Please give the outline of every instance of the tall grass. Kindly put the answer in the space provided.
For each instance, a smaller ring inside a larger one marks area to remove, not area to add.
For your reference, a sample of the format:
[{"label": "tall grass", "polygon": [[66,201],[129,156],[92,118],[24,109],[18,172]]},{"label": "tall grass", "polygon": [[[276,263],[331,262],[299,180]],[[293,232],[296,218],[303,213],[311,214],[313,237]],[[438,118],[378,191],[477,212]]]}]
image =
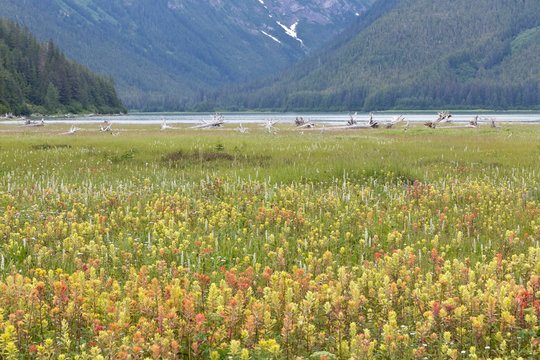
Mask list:
[{"label": "tall grass", "polygon": [[47,132],[18,130],[0,137],[0,352],[4,358],[311,358],[475,358],[536,357],[539,353],[540,230],[539,131],[536,127],[516,126],[508,130],[390,130],[333,133],[281,131],[277,136],[257,131],[247,135],[226,130],[157,132],[149,128],[130,126],[118,138],[88,131],[73,137],[54,136],[55,128]]}]

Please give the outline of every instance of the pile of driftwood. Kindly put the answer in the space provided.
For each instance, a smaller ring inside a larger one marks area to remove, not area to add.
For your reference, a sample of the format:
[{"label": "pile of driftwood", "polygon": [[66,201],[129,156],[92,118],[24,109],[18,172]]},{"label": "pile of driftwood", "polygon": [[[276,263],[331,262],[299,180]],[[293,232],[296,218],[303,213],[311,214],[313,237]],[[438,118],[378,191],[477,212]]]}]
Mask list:
[{"label": "pile of driftwood", "polygon": [[[357,121],[358,113],[350,114],[349,112],[349,119],[344,125],[323,127],[322,131],[331,130],[360,129],[373,129],[380,128],[389,129],[398,124],[404,123],[403,129],[407,131],[410,123],[403,115],[395,116],[390,120],[384,122],[375,120],[373,113],[369,113],[369,118],[364,122]],[[438,113],[437,119],[425,122],[424,126],[434,129],[437,128],[477,128],[481,122],[489,123],[492,128],[497,128],[496,120],[493,118],[482,118],[477,116],[468,123],[452,125],[453,123],[452,114],[448,111],[443,111]],[[309,120],[305,120],[301,117],[297,117],[294,124],[299,128],[310,128],[316,126]]]},{"label": "pile of driftwood", "polygon": [[438,114],[438,118],[434,121],[427,121],[424,125],[427,127],[431,128],[435,128],[444,123],[451,123],[452,121],[452,115],[447,111],[443,111],[445,112],[439,112]]},{"label": "pile of driftwood", "polygon": [[[367,119],[361,123],[358,119],[358,112],[353,114],[349,113],[349,119],[345,124],[336,126],[328,126],[322,125],[322,132],[330,130],[371,129],[383,128],[384,129],[390,129],[399,124],[404,124],[403,128],[406,132],[409,126],[409,122],[403,115],[395,116],[391,119],[386,121],[376,121],[372,112]],[[493,128],[498,128],[499,126],[494,118],[476,116],[467,123],[452,125],[453,121],[451,113],[447,111],[439,112],[436,120],[424,122],[424,126],[432,129],[441,128],[475,128],[479,127],[481,123],[487,123]],[[215,113],[211,120],[203,120],[197,125],[191,127],[191,129],[200,129],[217,128],[221,127],[225,124],[224,115]],[[294,125],[299,129],[311,129],[317,126],[310,118],[299,117],[295,118]],[[277,134],[278,130],[275,126],[279,121],[269,119],[260,124],[266,132],[273,134]],[[106,119],[99,127],[99,131],[115,135],[119,135],[120,131],[113,131],[112,124]],[[42,118],[41,121],[33,120],[27,120],[20,126],[31,127],[45,126],[45,122]],[[161,130],[176,129],[180,129],[168,125],[166,119],[162,116]],[[72,135],[82,129],[72,126],[69,131],[61,133],[60,135]],[[249,129],[240,124],[234,131],[244,134],[248,132]]]},{"label": "pile of driftwood", "polygon": [[[496,124],[496,120],[493,118],[480,118],[477,114],[473,119],[469,121],[469,123],[464,125],[444,126],[444,128],[476,128],[480,125],[480,121],[484,121],[489,123],[492,128],[500,127]],[[442,124],[452,124],[452,115],[448,111],[438,112],[438,118],[434,121],[428,121],[423,125],[429,128],[438,128]]]},{"label": "pile of driftwood", "polygon": [[496,128],[501,127],[496,123],[496,119],[494,118],[486,118],[488,117],[483,118],[479,118],[478,114],[471,122],[471,123],[474,122],[478,127],[478,121],[479,119],[485,122],[489,123],[491,128]]},{"label": "pile of driftwood", "polygon": [[[362,123],[357,120],[358,114],[356,113],[353,115],[349,114],[350,119],[347,121],[346,125],[341,126],[325,127],[325,130],[330,130],[353,129],[374,129],[382,127],[382,128],[389,129],[398,124],[405,122],[405,117],[402,115],[398,116],[394,116],[390,121],[384,122],[375,121],[373,113],[369,113],[369,118],[366,122]],[[405,127],[408,127],[409,123],[407,120]]]},{"label": "pile of driftwood", "polygon": [[38,127],[45,126],[45,124],[44,119],[41,119],[41,121],[33,120],[26,120],[22,126],[27,127]]}]

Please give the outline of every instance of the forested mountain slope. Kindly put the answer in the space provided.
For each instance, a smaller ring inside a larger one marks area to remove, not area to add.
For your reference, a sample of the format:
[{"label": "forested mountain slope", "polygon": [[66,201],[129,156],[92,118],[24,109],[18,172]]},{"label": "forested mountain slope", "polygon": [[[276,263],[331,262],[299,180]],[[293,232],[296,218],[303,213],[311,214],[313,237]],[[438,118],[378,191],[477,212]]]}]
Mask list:
[{"label": "forested mountain slope", "polygon": [[540,107],[540,2],[536,0],[378,0],[358,23],[337,39],[336,43],[314,54],[280,75],[246,85],[215,92],[196,99],[196,103],[203,108],[221,107],[238,109],[325,110],[451,107],[526,108]]},{"label": "forested mountain slope", "polygon": [[5,0],[0,3],[0,14],[27,26],[42,40],[53,39],[67,55],[97,71],[114,76],[121,96],[127,106],[142,109],[169,109],[178,105],[180,99],[206,89],[224,84],[268,76],[292,64],[345,28],[375,0],[116,0]]},{"label": "forested mountain slope", "polygon": [[126,111],[116,94],[113,79],[98,75],[79,64],[71,61],[66,58],[52,41],[41,44],[25,29],[10,21],[0,19],[0,114],[12,113],[16,115],[25,115],[36,112],[45,113],[77,113],[84,112],[117,113]]}]

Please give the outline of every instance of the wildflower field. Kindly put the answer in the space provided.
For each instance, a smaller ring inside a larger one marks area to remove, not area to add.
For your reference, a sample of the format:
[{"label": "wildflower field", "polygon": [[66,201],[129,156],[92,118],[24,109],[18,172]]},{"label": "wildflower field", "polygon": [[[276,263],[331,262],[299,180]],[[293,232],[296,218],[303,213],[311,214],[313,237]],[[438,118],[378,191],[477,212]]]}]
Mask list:
[{"label": "wildflower field", "polygon": [[281,131],[276,136],[258,132],[239,134],[229,130],[181,130],[162,132],[131,125],[116,138],[87,129],[73,136],[56,136],[53,124],[44,130],[1,127],[0,138],[0,359],[518,359],[540,358],[540,127],[515,125],[500,129],[396,130],[373,130],[332,133]]}]

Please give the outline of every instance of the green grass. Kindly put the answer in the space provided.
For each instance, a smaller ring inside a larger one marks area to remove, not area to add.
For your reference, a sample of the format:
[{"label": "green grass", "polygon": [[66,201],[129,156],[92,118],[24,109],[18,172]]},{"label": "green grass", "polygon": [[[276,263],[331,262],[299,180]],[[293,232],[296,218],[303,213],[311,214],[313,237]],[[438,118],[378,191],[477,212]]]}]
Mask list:
[{"label": "green grass", "polygon": [[[405,133],[401,130],[365,130],[334,133],[306,130],[303,135],[283,125],[278,135],[271,135],[255,128],[251,134],[239,134],[229,129],[204,131],[187,129],[160,132],[153,127],[126,126],[119,137],[98,133],[88,126],[77,136],[55,136],[62,128],[52,126],[42,130],[25,130],[15,129],[13,135],[3,136],[0,149],[1,175],[9,191],[19,190],[27,194],[32,187],[49,190],[56,194],[66,192],[78,195],[68,187],[84,189],[91,193],[136,193],[141,201],[149,201],[158,192],[172,193],[182,187],[195,198],[202,196],[195,191],[196,184],[205,184],[217,178],[224,179],[234,189],[244,183],[263,184],[269,187],[293,185],[314,188],[313,193],[321,196],[330,187],[346,182],[355,185],[372,187],[378,203],[389,202],[386,192],[396,196],[416,182],[440,185],[454,180],[468,183],[483,182],[506,189],[512,187],[529,189],[532,198],[538,198],[539,181],[540,146],[534,146],[540,136],[536,126],[515,126],[499,129],[438,129],[432,130],[416,127]],[[31,196],[21,196],[16,202],[18,207],[30,208],[36,200]],[[226,236],[234,236],[234,228]],[[462,258],[470,253],[460,252]],[[391,226],[381,232],[385,235]]]},{"label": "green grass", "polygon": [[427,129],[417,126],[407,130],[309,131],[299,132],[284,124],[274,136],[253,125],[250,134],[238,134],[231,129],[158,131],[155,126],[122,126],[119,137],[99,133],[89,125],[73,136],[59,136],[66,126],[53,125],[38,129],[2,126],[0,137],[0,357],[16,359],[65,355],[78,359],[138,356],[160,358],[269,359],[317,358],[322,350],[327,358],[439,358],[451,353],[453,357],[532,357],[539,353],[540,305],[535,302],[540,284],[540,165],[539,127],[530,125],[514,125],[496,129]]},{"label": "green grass", "polygon": [[[432,164],[469,165],[474,168],[527,171],[535,168],[539,160],[538,131],[535,126],[514,126],[501,129],[432,129],[414,128],[405,133],[401,130],[355,131],[335,133],[327,131],[321,134],[319,130],[305,131],[303,135],[285,128],[275,137],[255,128],[252,134],[238,134],[231,130],[204,131],[184,130],[159,132],[147,127],[126,126],[119,137],[96,133],[89,127],[76,136],[55,136],[62,128],[48,127],[44,135],[40,130],[19,130],[3,133],[0,151],[3,171],[16,171],[20,177],[35,176],[34,168],[53,169],[57,178],[76,182],[88,179],[88,174],[80,173],[81,168],[97,168],[103,179],[122,181],[127,175],[164,181],[173,175],[193,180],[204,178],[210,173],[265,181],[270,177],[273,182],[308,181],[329,181],[346,175],[353,178],[362,172],[391,171],[400,176],[423,181],[433,181],[445,171],[445,167]],[[167,156],[180,150],[190,156],[166,161]],[[203,155],[211,153],[226,155],[214,158]]]}]

